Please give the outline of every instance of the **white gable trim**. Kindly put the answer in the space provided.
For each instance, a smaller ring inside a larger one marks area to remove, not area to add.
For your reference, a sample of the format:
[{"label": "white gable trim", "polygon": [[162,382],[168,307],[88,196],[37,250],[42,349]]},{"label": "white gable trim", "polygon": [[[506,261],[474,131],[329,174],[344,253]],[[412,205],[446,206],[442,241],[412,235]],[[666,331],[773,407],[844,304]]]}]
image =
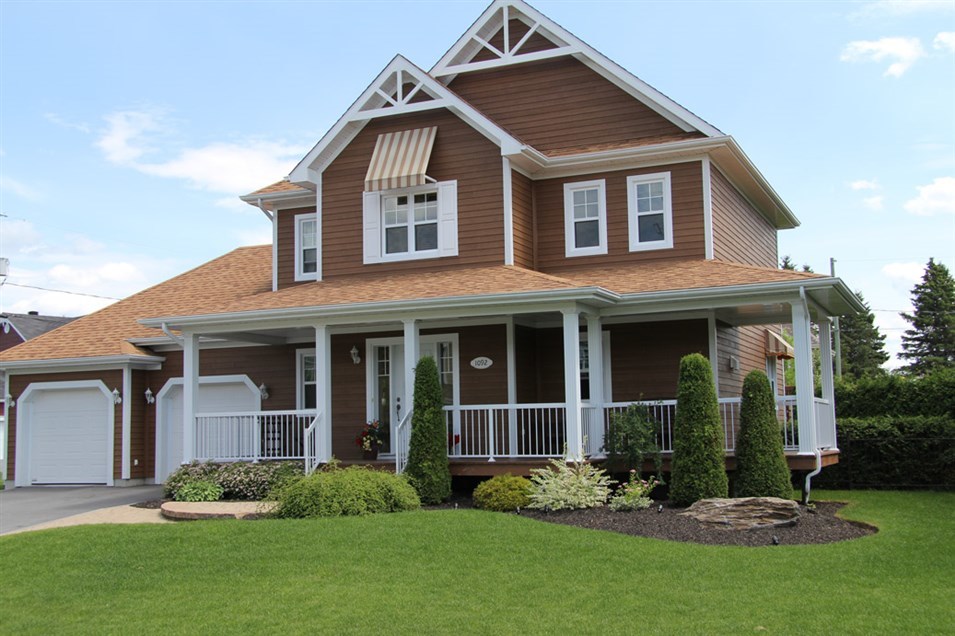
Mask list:
[{"label": "white gable trim", "polygon": [[[502,154],[513,154],[521,151],[525,146],[471,106],[462,100],[438,81],[403,57],[399,55],[393,59],[326,134],[299,163],[289,175],[290,181],[300,185],[317,183],[322,172],[354,138],[371,119],[439,109],[448,109],[501,148]],[[432,99],[420,102],[411,102],[422,91]],[[405,94],[402,87],[407,84],[414,84],[413,88]]]},{"label": "white gable trim", "polygon": [[[571,55],[608,80],[686,132],[696,130],[708,136],[723,136],[720,131],[635,76],[526,3],[521,0],[495,0],[429,72],[448,84],[458,73],[474,71],[563,55]],[[502,56],[496,60],[474,63],[456,61],[464,54],[469,59],[486,45],[480,41],[494,34],[504,23],[504,16],[521,20],[552,41],[557,40],[558,48],[536,54],[514,55],[514,46],[510,51],[496,52]]]}]

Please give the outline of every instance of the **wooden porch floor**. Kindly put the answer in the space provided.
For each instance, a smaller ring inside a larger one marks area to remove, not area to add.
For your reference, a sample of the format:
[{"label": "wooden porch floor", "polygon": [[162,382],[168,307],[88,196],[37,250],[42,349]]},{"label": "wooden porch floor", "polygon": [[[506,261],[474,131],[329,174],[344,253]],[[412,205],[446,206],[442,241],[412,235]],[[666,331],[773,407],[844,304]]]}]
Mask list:
[{"label": "wooden porch floor", "polygon": [[[515,459],[503,458],[490,462],[485,459],[450,459],[451,476],[488,477],[508,473],[514,475],[529,476],[531,469],[546,466],[548,462],[546,459]],[[787,452],[786,457],[790,470],[799,471],[813,470],[816,459],[812,456],[803,456]],[[363,465],[382,470],[394,470],[394,459],[380,459],[375,461],[363,460],[341,460],[341,466]],[[823,467],[839,463],[839,451],[823,451],[822,458]],[[726,470],[731,471],[736,469],[736,456],[726,456]],[[671,456],[663,455],[662,472],[671,471]],[[654,470],[653,464],[648,463],[644,465],[644,471],[650,472]],[[593,462],[599,464],[601,460]]]}]

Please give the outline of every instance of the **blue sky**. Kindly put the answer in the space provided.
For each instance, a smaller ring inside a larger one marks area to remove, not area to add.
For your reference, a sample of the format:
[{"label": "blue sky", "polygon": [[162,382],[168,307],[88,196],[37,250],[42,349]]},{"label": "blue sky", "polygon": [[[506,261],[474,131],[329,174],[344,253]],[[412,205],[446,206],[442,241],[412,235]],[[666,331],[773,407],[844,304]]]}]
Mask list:
[{"label": "blue sky", "polygon": [[[240,246],[270,241],[270,225],[262,213],[238,201],[237,196],[282,178],[397,52],[429,69],[482,12],[486,2],[0,2],[0,215],[0,255],[11,260],[10,275],[0,291],[0,311],[78,315],[130,294]],[[904,325],[895,312],[909,308],[909,293],[930,256],[955,270],[955,2],[533,2],[535,7],[647,82],[736,139],[804,224],[780,235],[780,252],[825,273],[833,256],[838,274],[869,301],[894,353]],[[23,285],[76,292],[69,294],[33,289]]]}]

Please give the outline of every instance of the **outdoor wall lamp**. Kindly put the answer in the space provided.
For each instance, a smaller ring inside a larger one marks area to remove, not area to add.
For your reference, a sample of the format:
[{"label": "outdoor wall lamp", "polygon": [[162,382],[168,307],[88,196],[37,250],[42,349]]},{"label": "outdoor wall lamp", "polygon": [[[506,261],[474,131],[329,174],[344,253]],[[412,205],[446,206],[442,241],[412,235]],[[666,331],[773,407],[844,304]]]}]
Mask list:
[{"label": "outdoor wall lamp", "polygon": [[150,388],[147,388],[145,392],[145,396],[146,402],[147,404],[151,404],[155,403],[156,399],[153,393]]},{"label": "outdoor wall lamp", "polygon": [[7,408],[15,408],[16,406],[16,402],[11,394],[6,394],[5,401],[6,406],[7,404]]},{"label": "outdoor wall lamp", "polygon": [[122,403],[122,397],[117,387],[113,389],[112,393],[114,404],[118,404],[117,405]]},{"label": "outdoor wall lamp", "polygon": [[353,346],[350,351],[352,362],[356,365],[360,364],[361,360],[357,346]]},{"label": "outdoor wall lamp", "polygon": [[264,382],[259,385],[258,389],[262,400],[268,400],[269,396],[268,388]]}]

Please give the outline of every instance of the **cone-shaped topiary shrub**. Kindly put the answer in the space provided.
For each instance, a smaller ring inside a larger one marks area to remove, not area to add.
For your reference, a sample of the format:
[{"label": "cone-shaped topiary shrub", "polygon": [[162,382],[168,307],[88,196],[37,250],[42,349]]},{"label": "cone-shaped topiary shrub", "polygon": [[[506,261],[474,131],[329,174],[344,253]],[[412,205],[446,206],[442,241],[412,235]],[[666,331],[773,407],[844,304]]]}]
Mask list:
[{"label": "cone-shaped topiary shrub", "polygon": [[446,500],[451,495],[451,478],[447,452],[448,436],[443,407],[443,399],[437,367],[434,359],[428,355],[418,362],[415,372],[414,397],[408,462],[405,473],[423,503],[432,504]]},{"label": "cone-shaped topiary shrub", "polygon": [[673,436],[673,456],[671,472],[670,499],[677,506],[687,506],[701,499],[728,496],[728,483],[725,466],[722,425],[709,361],[701,354],[690,354],[681,359]]},{"label": "cone-shaped topiary shrub", "polygon": [[791,498],[792,491],[789,471],[784,454],[780,426],[777,418],[775,401],[770,383],[764,372],[756,370],[748,374],[743,382],[740,416],[740,427],[736,448],[737,467],[736,492],[738,497],[765,496]]}]

